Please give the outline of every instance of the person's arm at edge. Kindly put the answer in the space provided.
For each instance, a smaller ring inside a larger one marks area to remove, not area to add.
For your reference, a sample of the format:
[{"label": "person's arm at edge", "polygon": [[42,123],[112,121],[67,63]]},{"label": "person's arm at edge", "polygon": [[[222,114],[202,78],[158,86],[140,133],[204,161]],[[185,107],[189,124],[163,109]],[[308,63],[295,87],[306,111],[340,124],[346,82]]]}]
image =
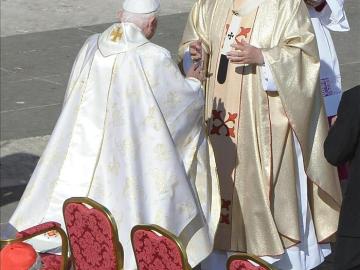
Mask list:
[{"label": "person's arm at edge", "polygon": [[359,122],[360,115],[355,115],[360,113],[356,106],[349,106],[349,103],[351,103],[351,96],[345,93],[339,107],[337,120],[333,126],[330,130],[328,135],[324,143],[324,154],[329,163],[335,166],[343,164],[348,161],[352,159],[353,156],[356,149],[356,145],[359,143],[360,127],[360,123],[355,123],[354,119],[357,119]]}]

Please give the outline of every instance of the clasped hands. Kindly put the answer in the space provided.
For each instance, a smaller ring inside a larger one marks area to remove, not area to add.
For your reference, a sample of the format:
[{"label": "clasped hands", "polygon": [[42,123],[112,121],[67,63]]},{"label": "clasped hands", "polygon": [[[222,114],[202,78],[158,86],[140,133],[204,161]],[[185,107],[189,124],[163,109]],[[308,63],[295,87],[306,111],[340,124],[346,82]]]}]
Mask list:
[{"label": "clasped hands", "polygon": [[[255,47],[251,45],[244,40],[243,39],[240,43],[236,43],[232,45],[233,50],[227,53],[227,57],[231,63],[238,64],[243,64],[264,65],[264,58],[261,49]],[[191,57],[194,62],[200,61],[202,58],[202,46],[200,40],[190,43],[190,53]]]},{"label": "clasped hands", "polygon": [[201,81],[204,81],[205,77],[205,72],[203,69],[202,62],[201,64],[202,58],[202,49],[201,42],[199,39],[198,41],[192,42],[190,45],[190,53],[193,63],[189,69],[186,74],[186,77],[192,77],[197,79]]},{"label": "clasped hands", "polygon": [[305,2],[306,4],[315,8],[323,4],[326,0],[305,0]]}]

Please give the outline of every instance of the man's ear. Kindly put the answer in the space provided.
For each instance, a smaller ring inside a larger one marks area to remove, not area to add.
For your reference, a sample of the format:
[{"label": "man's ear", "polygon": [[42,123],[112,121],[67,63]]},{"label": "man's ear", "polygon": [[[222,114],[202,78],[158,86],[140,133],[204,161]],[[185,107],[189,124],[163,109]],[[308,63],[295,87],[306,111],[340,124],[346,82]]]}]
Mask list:
[{"label": "man's ear", "polygon": [[121,23],[123,15],[123,10],[122,9],[118,11],[116,15],[117,15],[117,18]]},{"label": "man's ear", "polygon": [[157,23],[157,19],[155,15],[153,18],[152,16],[149,20],[149,24],[151,27],[152,28],[156,27]]}]

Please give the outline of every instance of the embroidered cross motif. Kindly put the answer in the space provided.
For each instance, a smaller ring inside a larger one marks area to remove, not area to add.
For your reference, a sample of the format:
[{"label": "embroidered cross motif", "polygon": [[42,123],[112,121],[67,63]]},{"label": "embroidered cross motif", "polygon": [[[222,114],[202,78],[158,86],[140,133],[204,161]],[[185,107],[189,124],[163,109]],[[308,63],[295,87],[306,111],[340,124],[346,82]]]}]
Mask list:
[{"label": "embroidered cross motif", "polygon": [[[235,129],[234,127],[230,127],[229,128],[228,123],[233,122],[231,123],[235,124],[235,121],[238,115],[237,113],[231,114],[232,113],[228,113],[228,119],[224,121],[223,117],[221,115],[222,111],[213,110],[212,112],[213,120],[213,126],[211,132],[210,130],[210,134],[212,134],[221,135],[220,130],[223,126],[226,130],[226,136],[235,138]],[[214,122],[216,121],[214,120],[218,120],[220,121],[220,125],[216,126]]]},{"label": "embroidered cross motif", "polygon": [[221,199],[222,203],[222,206],[220,206],[224,209],[230,210],[231,201],[229,200]]},{"label": "embroidered cross motif", "polygon": [[234,10],[232,10],[232,14],[235,16],[240,16],[240,13],[238,11]]},{"label": "embroidered cross motif", "polygon": [[122,29],[119,27],[115,29],[111,32],[111,41],[116,42],[121,40],[123,33]]},{"label": "embroidered cross motif", "polygon": [[220,223],[225,224],[230,224],[229,214],[224,214],[226,215],[222,214],[221,215]]},{"label": "embroidered cross motif", "polygon": [[241,27],[240,28],[240,33],[235,37],[239,37],[243,36],[243,37],[247,38],[248,34],[251,32],[251,28]]},{"label": "embroidered cross motif", "polygon": [[231,40],[234,36],[233,32],[232,32],[229,34],[228,35],[229,40]]}]

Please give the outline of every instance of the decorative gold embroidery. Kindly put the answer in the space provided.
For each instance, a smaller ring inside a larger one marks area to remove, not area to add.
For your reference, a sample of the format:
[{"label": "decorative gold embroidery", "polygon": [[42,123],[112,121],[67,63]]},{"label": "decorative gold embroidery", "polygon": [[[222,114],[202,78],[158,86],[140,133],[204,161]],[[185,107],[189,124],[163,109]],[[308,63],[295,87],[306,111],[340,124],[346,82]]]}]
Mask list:
[{"label": "decorative gold embroidery", "polygon": [[173,109],[175,106],[181,102],[181,98],[179,97],[178,92],[177,94],[174,90],[174,92],[170,92],[167,94],[166,101],[165,105],[167,109]]},{"label": "decorative gold embroidery", "polygon": [[157,131],[159,131],[160,127],[160,125],[157,120],[157,118],[158,110],[156,106],[153,106],[149,108],[148,113],[145,119],[144,120],[144,125],[150,125]]},{"label": "decorative gold embroidery", "polygon": [[111,32],[111,41],[116,42],[120,41],[122,38],[123,32],[122,28],[119,27],[115,29]]},{"label": "decorative gold embroidery", "polygon": [[116,175],[118,175],[120,171],[120,166],[118,161],[117,163],[114,159],[111,163],[109,163],[107,167],[108,167],[108,171],[113,174]]},{"label": "decorative gold embroidery", "polygon": [[135,177],[131,176],[127,177],[126,176],[125,183],[126,181],[123,191],[123,195],[127,197],[129,201],[133,203],[136,202],[141,196],[145,201],[147,196],[144,191],[144,189],[137,181]]},{"label": "decorative gold embroidery", "polygon": [[164,224],[167,224],[169,219],[169,217],[163,210],[159,209],[156,213],[155,220],[156,224],[159,224],[160,226]]},{"label": "decorative gold embroidery", "polygon": [[157,159],[161,161],[164,161],[170,158],[170,154],[168,150],[165,146],[164,144],[157,144],[155,147],[154,152],[156,156]]},{"label": "decorative gold embroidery", "polygon": [[123,125],[124,123],[124,117],[123,112],[120,108],[120,107],[117,103],[113,103],[111,107],[111,111],[109,119],[109,125],[113,126],[114,127],[119,127]]},{"label": "decorative gold embroidery", "polygon": [[185,215],[189,218],[192,213],[194,209],[194,205],[190,202],[186,202],[182,203],[178,205],[177,206],[177,207],[181,214]]},{"label": "decorative gold embroidery", "polygon": [[130,138],[126,139],[124,139],[121,143],[120,147],[120,151],[121,151],[123,156],[126,157],[130,157],[130,158],[134,157],[134,156],[136,152],[136,146],[132,139]]}]

